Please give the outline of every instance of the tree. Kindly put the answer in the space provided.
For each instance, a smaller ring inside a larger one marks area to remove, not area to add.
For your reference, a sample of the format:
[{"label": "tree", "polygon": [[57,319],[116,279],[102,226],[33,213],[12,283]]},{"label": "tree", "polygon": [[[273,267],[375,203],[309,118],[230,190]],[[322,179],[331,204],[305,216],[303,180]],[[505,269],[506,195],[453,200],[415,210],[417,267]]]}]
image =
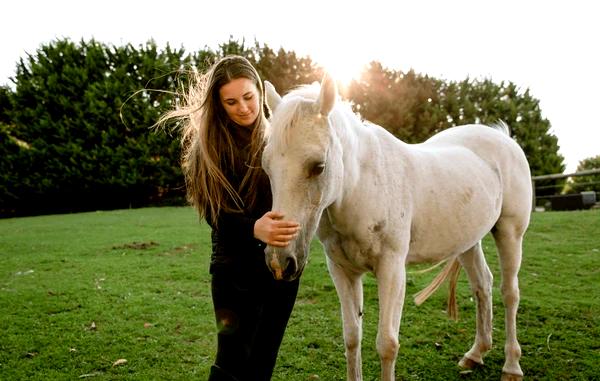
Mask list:
[{"label": "tree", "polygon": [[[482,80],[473,80],[467,79],[460,82],[441,83],[440,94],[440,99],[442,106],[447,112],[451,125],[474,123],[492,124],[500,120],[504,121],[510,126],[513,139],[522,147],[529,162],[530,168],[533,176],[557,173],[562,173],[565,168],[563,156],[559,154],[558,138],[550,132],[551,125],[549,121],[542,117],[539,101],[531,96],[528,90],[521,92],[516,85],[511,82],[497,84],[488,79]],[[557,189],[563,188],[564,180],[548,180],[536,182],[540,189],[536,193],[541,196],[555,193]]]},{"label": "tree", "polygon": [[[255,42],[252,47],[231,38],[214,51],[207,48],[187,55],[183,48],[159,50],[152,41],[140,46],[108,46],[93,40],[74,43],[69,40],[58,40],[43,46],[17,64],[14,90],[0,86],[0,213],[39,213],[51,206],[53,211],[90,209],[144,205],[171,196],[183,196],[184,186],[179,165],[179,144],[177,134],[155,133],[149,129],[162,113],[176,104],[178,88],[188,85],[188,73],[204,70],[223,55],[237,54],[247,57],[255,66],[262,78],[273,83],[281,94],[299,85],[321,80],[324,71],[308,57],[298,57],[293,51],[275,50]],[[523,147],[534,175],[563,172],[563,158],[558,153],[558,139],[550,132],[550,122],[542,117],[538,101],[509,82],[496,84],[489,80],[444,81],[410,71],[405,73],[384,68],[379,62],[372,62],[359,78],[343,89],[343,94],[362,117],[382,126],[399,138],[410,143],[421,142],[438,132],[457,124],[506,122],[511,126],[515,140]],[[555,187],[556,181],[542,185]]]},{"label": "tree", "polygon": [[[404,141],[411,143],[422,142],[434,134],[452,126],[474,123],[490,125],[501,120],[511,126],[512,136],[523,149],[528,159],[533,175],[560,173],[565,170],[564,159],[558,152],[558,138],[550,132],[550,122],[542,116],[539,101],[531,96],[528,90],[522,92],[511,82],[497,84],[488,79],[482,80],[444,81],[417,74],[412,70],[406,73],[398,72],[383,68],[378,62],[373,62],[359,80],[353,81],[349,88],[348,95],[356,110],[366,119],[382,126]],[[543,189],[537,193],[541,195],[554,193],[555,188],[563,186],[564,180],[549,180],[539,184]]]},{"label": "tree", "polygon": [[9,123],[10,118],[9,115],[10,110],[13,108],[10,99],[11,95],[11,91],[9,87],[5,86],[0,86],[0,123]]},{"label": "tree", "polygon": [[179,86],[188,84],[188,74],[193,71],[203,71],[220,57],[230,54],[243,55],[253,62],[264,79],[269,79],[282,89],[288,89],[300,83],[316,80],[314,65],[309,58],[297,58],[295,53],[280,49],[276,55],[267,45],[247,48],[244,43],[231,39],[220,46],[217,52],[207,49],[188,55],[181,49],[164,48],[161,52],[153,41],[141,46],[109,46],[92,40],[76,43],[64,38],[42,46],[17,64],[14,91],[6,87],[0,88],[0,180],[0,214],[95,209],[143,205],[171,196],[183,196],[184,186],[179,165],[179,144],[177,136],[150,131],[160,114],[173,106]]},{"label": "tree", "polygon": [[564,159],[558,152],[558,138],[550,132],[550,122],[542,116],[539,101],[531,96],[528,90],[521,93],[515,84],[503,82],[496,84],[490,80],[474,81],[467,79],[458,83],[452,82],[442,86],[440,99],[448,114],[448,118],[452,125],[472,123],[492,124],[501,119],[510,126],[513,138],[520,144],[528,158],[533,175],[539,175],[564,172]]},{"label": "tree", "polygon": [[[600,174],[593,174],[595,175],[571,177],[572,178],[567,185],[566,193],[576,193],[584,191],[591,191],[600,192]],[[600,155],[587,158],[579,162],[576,172],[595,169],[600,169]]]},{"label": "tree", "polygon": [[353,104],[354,109],[364,118],[385,128],[401,140],[410,143],[421,142],[447,126],[444,122],[444,116],[436,105],[438,97],[435,81],[426,76],[422,76],[411,71],[405,74],[387,69],[377,62],[372,62],[358,80],[352,81],[346,92],[347,96]]},{"label": "tree", "polygon": [[294,52],[287,52],[282,48],[276,53],[271,48],[266,45],[261,46],[257,43],[254,49],[254,53],[255,61],[252,61],[260,75],[262,79],[267,80],[272,83],[277,90],[282,94],[301,84],[308,84],[321,79],[323,71],[315,65],[309,57],[297,57]]},{"label": "tree", "polygon": [[68,40],[58,40],[40,48],[36,53],[19,62],[15,79],[16,89],[9,95],[13,107],[8,113],[11,137],[22,145],[10,145],[9,150],[18,150],[12,154],[12,163],[11,176],[16,176],[20,181],[8,183],[6,193],[12,200],[3,199],[2,209],[6,209],[8,201],[13,209],[40,211],[51,207],[52,211],[142,205],[157,196],[181,186],[180,170],[176,160],[179,150],[177,141],[165,135],[152,133],[149,129],[156,121],[161,110],[170,106],[173,96],[163,91],[152,91],[149,87],[165,90],[175,89],[175,69],[191,59],[181,50],[172,50],[168,45],[164,52],[160,52],[152,41],[138,49],[129,44],[123,47],[110,47],[94,41],[75,43]]},{"label": "tree", "polygon": [[234,54],[243,56],[249,60],[257,70],[262,80],[267,80],[273,84],[279,92],[284,93],[293,88],[301,84],[306,84],[320,80],[323,74],[323,70],[315,65],[312,61],[310,57],[298,57],[295,52],[286,50],[281,48],[276,52],[266,44],[261,44],[256,40],[253,46],[247,47],[244,38],[240,41],[231,37],[228,41],[219,45],[219,53],[210,54],[210,51],[201,51],[202,59],[195,59],[196,66],[200,72],[204,71],[208,66],[220,58],[225,56]]},{"label": "tree", "polygon": [[22,180],[15,169],[17,167],[25,164],[26,156],[22,154],[28,149],[27,145],[23,142],[15,138],[11,133],[11,126],[0,120],[0,205],[4,205],[0,210],[0,216],[5,208],[9,211],[14,211],[14,207],[9,206],[15,198],[14,189],[11,184],[19,184]]}]

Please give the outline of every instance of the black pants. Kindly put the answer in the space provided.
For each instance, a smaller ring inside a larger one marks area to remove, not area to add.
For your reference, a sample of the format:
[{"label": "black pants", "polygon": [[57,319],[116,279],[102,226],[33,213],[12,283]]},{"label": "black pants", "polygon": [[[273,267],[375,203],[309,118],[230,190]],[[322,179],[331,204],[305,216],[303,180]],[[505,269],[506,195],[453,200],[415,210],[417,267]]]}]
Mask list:
[{"label": "black pants", "polygon": [[299,280],[291,282],[276,281],[268,270],[266,264],[262,263],[245,266],[228,266],[212,269],[212,295],[218,330],[218,345],[215,363],[211,368],[209,381],[267,381],[271,379],[279,348],[297,295]]}]

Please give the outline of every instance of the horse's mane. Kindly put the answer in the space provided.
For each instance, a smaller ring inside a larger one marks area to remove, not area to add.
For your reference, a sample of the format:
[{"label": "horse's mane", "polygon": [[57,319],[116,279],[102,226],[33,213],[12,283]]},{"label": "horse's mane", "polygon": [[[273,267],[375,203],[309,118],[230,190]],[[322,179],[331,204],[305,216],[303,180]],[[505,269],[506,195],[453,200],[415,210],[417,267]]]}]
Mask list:
[{"label": "horse's mane", "polygon": [[[309,85],[302,85],[293,89],[284,96],[276,111],[272,116],[271,123],[266,127],[265,136],[265,141],[269,141],[278,146],[287,146],[289,139],[289,132],[297,122],[301,115],[300,109],[305,105],[312,104],[318,99],[320,92],[320,85],[317,83]],[[354,113],[349,103],[338,98],[330,115],[330,118],[337,119],[344,119],[348,120],[351,114],[356,118],[359,119]]]}]

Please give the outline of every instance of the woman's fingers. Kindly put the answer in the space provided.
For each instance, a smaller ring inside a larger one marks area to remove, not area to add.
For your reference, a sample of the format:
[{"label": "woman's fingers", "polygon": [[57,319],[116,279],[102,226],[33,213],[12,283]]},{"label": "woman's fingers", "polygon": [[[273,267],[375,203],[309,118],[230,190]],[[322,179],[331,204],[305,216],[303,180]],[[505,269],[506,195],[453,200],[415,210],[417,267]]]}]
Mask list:
[{"label": "woman's fingers", "polygon": [[272,235],[271,240],[269,243],[272,246],[280,247],[284,247],[288,245],[290,241],[291,241],[296,238],[298,234],[296,230],[292,228],[293,232],[287,233],[281,233]]},{"label": "woman's fingers", "polygon": [[280,234],[273,236],[274,240],[279,241],[284,241],[288,242],[297,237],[297,233],[292,233],[294,234]]},{"label": "woman's fingers", "polygon": [[277,211],[269,211],[264,215],[271,219],[274,224],[279,227],[289,227],[300,226],[297,222],[289,220],[284,220],[284,214],[281,213]]},{"label": "woman's fingers", "polygon": [[284,217],[282,213],[275,211],[269,211],[264,215],[271,219],[276,220],[280,220]]},{"label": "woman's fingers", "polygon": [[274,233],[280,235],[291,235],[295,234],[300,230],[299,227],[287,227],[285,228],[278,228],[274,230]]},{"label": "woman's fingers", "polygon": [[295,238],[298,234],[299,230],[299,228],[288,228],[284,229],[278,229],[278,230],[274,232],[273,237],[274,239],[284,241],[290,241]]},{"label": "woman's fingers", "polygon": [[282,213],[275,211],[269,211],[255,223],[255,236],[271,246],[280,247],[284,247],[288,245],[290,241],[296,238],[300,229],[300,225],[297,222],[289,220],[283,220],[284,216]]},{"label": "woman's fingers", "polygon": [[297,237],[297,234],[294,234],[290,235],[280,235],[273,238],[272,243],[269,245],[283,247],[288,245],[291,241]]},{"label": "woman's fingers", "polygon": [[284,248],[282,247],[286,247],[289,243],[290,242],[276,241],[272,241],[272,242],[268,244],[271,246]]},{"label": "woman's fingers", "polygon": [[298,223],[291,221],[275,221],[274,223],[273,221],[273,226],[274,230],[283,231],[292,231],[292,230],[296,231],[300,229],[300,225]]}]

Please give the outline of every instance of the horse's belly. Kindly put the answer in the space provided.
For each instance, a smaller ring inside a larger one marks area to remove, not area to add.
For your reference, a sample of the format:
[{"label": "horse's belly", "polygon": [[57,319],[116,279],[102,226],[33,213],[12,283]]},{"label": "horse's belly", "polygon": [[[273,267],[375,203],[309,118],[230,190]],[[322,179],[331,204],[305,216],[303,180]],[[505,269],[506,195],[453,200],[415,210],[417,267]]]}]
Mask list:
[{"label": "horse's belly", "polygon": [[498,172],[492,169],[484,162],[468,155],[462,166],[443,169],[441,165],[432,167],[430,172],[420,184],[419,191],[414,194],[408,258],[408,262],[434,262],[464,252],[473,246],[487,234],[496,222],[502,209],[503,191]]},{"label": "horse's belly", "polygon": [[424,244],[420,243],[411,243],[407,257],[406,263],[430,263],[437,262],[446,258],[454,256],[464,252],[475,245],[479,240],[480,238],[469,239],[466,236],[465,238],[451,241],[453,242],[441,242],[437,240],[433,243]]},{"label": "horse's belly", "polygon": [[494,225],[500,213],[501,206],[495,202],[496,205],[488,205],[484,208],[477,209],[465,208],[457,210],[453,213],[445,213],[441,211],[426,218],[421,218],[411,226],[409,250],[407,260],[414,263],[425,262],[433,262],[462,253],[472,247],[488,233]]}]

